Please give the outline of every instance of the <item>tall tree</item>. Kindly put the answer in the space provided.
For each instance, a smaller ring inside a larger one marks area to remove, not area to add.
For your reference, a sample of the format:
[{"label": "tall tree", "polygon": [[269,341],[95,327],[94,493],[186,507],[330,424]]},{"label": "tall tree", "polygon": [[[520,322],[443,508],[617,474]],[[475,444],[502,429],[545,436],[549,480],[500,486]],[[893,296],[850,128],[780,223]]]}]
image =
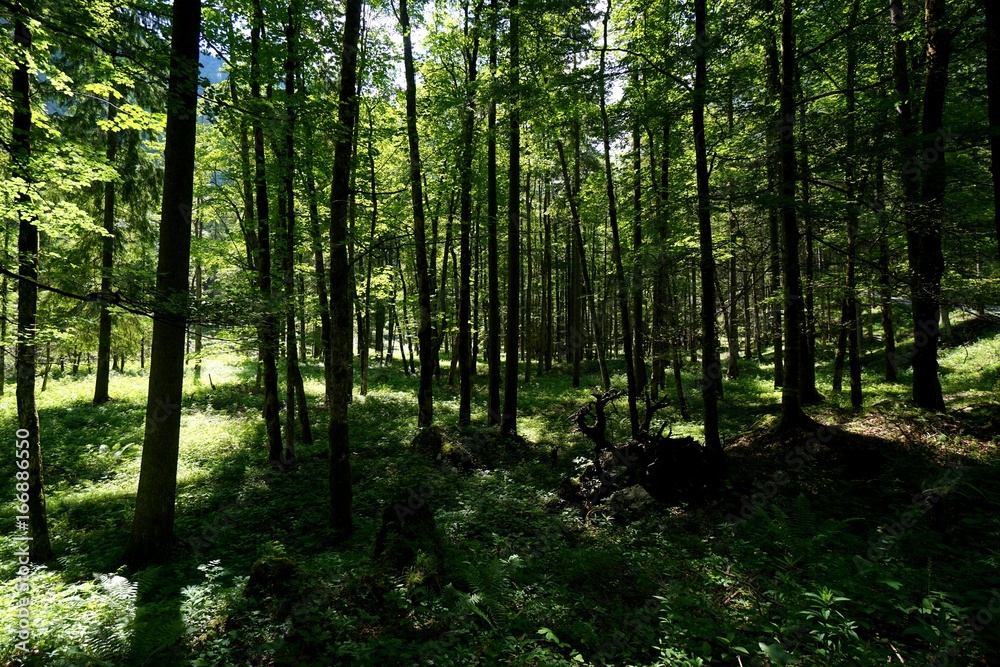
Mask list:
[{"label": "tall tree", "polygon": [[258,289],[264,311],[259,324],[260,360],[263,370],[264,407],[263,412],[271,465],[280,465],[283,458],[283,444],[281,434],[277,368],[278,340],[278,318],[272,304],[271,245],[270,217],[266,170],[261,83],[265,75],[262,71],[261,33],[263,29],[264,17],[261,0],[253,0],[253,14],[251,24],[251,59],[250,92],[256,111],[251,120],[254,150],[257,227],[257,253]]},{"label": "tall tree", "polygon": [[[26,506],[30,561],[38,563],[50,560],[53,554],[48,530],[40,439],[40,427],[35,394],[37,347],[38,260],[39,238],[36,215],[30,210],[30,197],[26,189],[17,195],[19,273],[16,360],[17,448],[28,453],[27,499]],[[14,38],[17,62],[12,81],[13,122],[10,148],[11,174],[27,185],[33,182],[31,166],[31,142],[32,122],[30,72],[32,33],[22,16],[19,4],[15,9]]]},{"label": "tall tree", "polygon": [[943,410],[945,406],[938,374],[938,351],[941,290],[940,285],[944,267],[941,236],[941,226],[946,180],[943,116],[949,64],[952,48],[952,34],[945,24],[945,0],[925,0],[925,85],[921,124],[923,145],[920,157],[924,173],[920,194],[920,208],[915,220],[915,228],[909,236],[912,283],[912,303],[914,324],[913,385],[913,400],[918,407],[929,410]]},{"label": "tall tree", "polygon": [[715,275],[716,271],[713,246],[709,192],[709,179],[705,132],[705,113],[707,85],[707,67],[706,0],[695,0],[695,76],[693,92],[693,127],[695,150],[700,252],[702,351],[702,375],[701,382],[705,436],[705,445],[713,449],[722,449],[719,431],[718,386],[722,380],[721,366],[718,360],[718,349],[716,325]]},{"label": "tall tree", "polygon": [[783,0],[781,20],[781,83],[779,112],[781,116],[779,155],[781,163],[781,191],[782,267],[784,287],[784,337],[785,343],[784,372],[779,430],[786,431],[802,426],[807,420],[802,409],[799,381],[804,307],[799,264],[799,234],[795,199],[796,193],[797,170],[795,150],[795,104],[794,87],[796,60],[793,24],[794,0]]},{"label": "tall tree", "polygon": [[350,272],[348,253],[349,203],[351,179],[351,165],[356,123],[358,115],[357,86],[358,46],[361,28],[362,0],[347,0],[345,8],[338,103],[339,130],[336,138],[330,201],[330,244],[331,248],[330,271],[330,304],[331,320],[329,345],[331,366],[327,381],[329,424],[328,430],[330,505],[331,528],[341,534],[350,532],[353,526],[351,510],[352,496],[348,407],[351,396],[352,342]]},{"label": "tall tree", "polygon": [[986,27],[988,113],[990,130],[991,168],[993,187],[994,217],[998,256],[1000,256],[1000,15],[1000,8],[994,0],[984,0],[984,11]]},{"label": "tall tree", "polygon": [[201,0],[174,0],[171,24],[171,51],[165,143],[163,191],[156,285],[157,303],[153,328],[143,450],[131,535],[122,560],[133,567],[169,558],[173,537],[183,381],[186,314],[188,299],[193,191],[201,13]]},{"label": "tall tree", "polygon": [[509,162],[507,256],[508,265],[507,278],[507,317],[504,346],[505,360],[505,373],[503,407],[500,424],[502,433],[516,433],[518,381],[518,356],[520,269],[520,209],[521,157],[520,134],[521,127],[520,74],[520,13],[518,0],[510,0],[510,17],[509,38],[510,42],[509,97]]},{"label": "tall tree", "polygon": [[[501,375],[500,370],[500,326],[498,236],[497,151],[496,135],[497,129],[497,102],[498,94],[495,83],[490,92],[487,135],[487,260],[488,286],[487,341],[488,383],[488,425],[499,425],[502,408],[500,394]],[[489,64],[491,77],[495,78],[498,66],[498,45],[499,15],[498,0],[491,0],[490,7],[491,23],[490,27]]]},{"label": "tall tree", "polygon": [[288,19],[286,25],[286,45],[285,76],[286,110],[283,175],[283,199],[285,203],[283,268],[283,281],[285,302],[286,346],[286,435],[283,456],[286,464],[295,459],[295,420],[297,415],[299,429],[303,442],[310,444],[313,440],[303,380],[299,365],[296,328],[295,262],[296,258],[296,225],[294,180],[295,172],[295,130],[297,117],[295,83],[298,60],[297,48],[298,32],[297,23],[300,19],[301,11],[298,0],[292,0],[288,7]]},{"label": "tall tree", "polygon": [[417,124],[416,87],[410,20],[406,0],[400,0],[398,16],[404,44],[404,66],[406,86],[406,118],[409,158],[409,177],[415,246],[418,301],[420,313],[420,326],[418,333],[420,364],[420,380],[418,392],[418,426],[427,427],[433,424],[433,382],[436,351],[434,347],[432,299],[433,284],[428,265],[428,255],[426,245],[425,216],[422,174]]},{"label": "tall tree", "polygon": [[626,372],[628,406],[632,437],[638,438],[640,427],[637,404],[638,392],[633,351],[634,342],[629,310],[629,290],[626,282],[622,258],[617,209],[617,202],[613,179],[610,144],[610,130],[606,102],[606,59],[608,44],[608,29],[612,8],[611,0],[608,1],[603,21],[603,39],[599,65],[599,79],[601,87],[599,102],[600,112],[602,122],[606,189],[608,200],[608,219],[612,234],[612,252],[615,269],[616,286],[621,324]]},{"label": "tall tree", "polygon": [[[857,183],[857,141],[856,94],[857,46],[854,39],[847,39],[846,101],[847,125],[845,176],[845,186],[847,202],[847,259],[844,312],[847,318],[841,323],[847,330],[851,401],[853,410],[858,411],[862,406],[861,365],[859,348],[860,338],[860,322],[858,316],[856,273],[858,246],[859,221]],[[859,11],[860,0],[853,0],[850,13],[850,24],[856,23]]]},{"label": "tall tree", "polygon": [[[114,181],[110,180],[104,185],[103,224],[105,235],[102,240],[101,265],[101,292],[107,296],[111,291],[114,252],[116,191]],[[98,355],[94,397],[93,401],[96,405],[109,401],[109,384],[112,324],[111,314],[107,306],[102,304],[99,317],[98,334]],[[118,140],[114,125],[117,112],[114,96],[109,94],[107,116],[108,123],[106,157],[110,165],[115,165]]]}]

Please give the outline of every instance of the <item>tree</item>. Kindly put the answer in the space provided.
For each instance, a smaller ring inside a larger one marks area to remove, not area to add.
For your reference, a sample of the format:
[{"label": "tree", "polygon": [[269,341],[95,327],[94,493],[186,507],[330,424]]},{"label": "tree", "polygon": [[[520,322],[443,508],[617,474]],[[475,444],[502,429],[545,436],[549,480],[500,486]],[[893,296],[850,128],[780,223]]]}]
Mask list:
[{"label": "tree", "polygon": [[693,127],[696,161],[697,201],[699,228],[701,295],[702,355],[702,374],[701,383],[706,447],[721,450],[722,446],[719,433],[718,386],[722,380],[721,364],[718,359],[718,347],[716,325],[715,275],[716,271],[712,236],[708,165],[706,149],[704,112],[707,84],[707,69],[706,0],[695,0],[695,76],[693,92]]},{"label": "tree", "polygon": [[436,358],[433,331],[433,316],[431,295],[433,284],[428,266],[426,238],[424,201],[417,120],[415,71],[413,59],[410,19],[406,0],[400,0],[398,16],[404,44],[404,64],[406,87],[406,121],[409,157],[409,175],[416,260],[417,285],[420,316],[420,327],[418,332],[420,363],[420,383],[418,393],[418,426],[427,427],[433,424],[433,381]]},{"label": "tree", "polygon": [[937,356],[939,337],[938,322],[940,317],[941,283],[944,267],[941,236],[941,225],[946,184],[945,149],[943,142],[943,114],[952,44],[952,33],[945,25],[945,0],[925,0],[926,59],[925,84],[921,125],[923,144],[921,156],[924,174],[920,192],[920,207],[914,221],[914,228],[908,236],[914,328],[913,381],[913,400],[918,407],[928,410],[945,410],[939,377]]},{"label": "tree", "polygon": [[612,234],[612,250],[622,331],[627,383],[627,396],[632,437],[638,438],[640,427],[637,405],[638,392],[633,351],[634,342],[629,313],[629,293],[623,266],[618,222],[617,205],[613,180],[610,145],[610,133],[606,103],[606,64],[608,23],[610,19],[612,6],[609,0],[603,20],[603,42],[600,58],[600,72],[599,79],[601,84],[600,103],[600,112],[602,123],[606,188],[608,200],[608,216]]},{"label": "tree", "polygon": [[261,317],[258,332],[260,347],[260,361],[263,371],[264,406],[263,411],[269,451],[269,459],[272,465],[281,466],[283,459],[276,355],[278,351],[278,318],[272,304],[271,245],[270,214],[266,170],[266,161],[262,115],[263,107],[260,86],[264,75],[262,71],[261,34],[264,18],[261,0],[253,0],[253,14],[251,24],[251,57],[250,94],[257,112],[252,117],[251,123],[253,135],[254,169],[257,227],[256,233],[257,247],[256,265],[258,274],[257,284],[264,311]]},{"label": "tree", "polygon": [[357,61],[363,0],[348,0],[345,9],[338,104],[339,131],[336,138],[330,201],[330,239],[331,249],[330,272],[330,340],[327,344],[330,350],[331,370],[326,379],[329,416],[328,441],[330,466],[329,475],[331,528],[340,534],[349,534],[353,526],[351,511],[352,497],[348,411],[351,389],[352,350],[351,333],[351,298],[347,247],[351,166],[355,126],[358,115],[357,86]]},{"label": "tree", "polygon": [[998,253],[1000,257],[1000,18],[998,14],[1000,10],[992,0],[984,0],[984,13],[986,24],[988,111],[990,131],[989,135],[991,154],[991,170],[993,186],[994,218]]},{"label": "tree", "polygon": [[[19,451],[25,451],[28,457],[26,503],[21,495],[21,512],[27,514],[30,561],[38,563],[50,560],[53,554],[49,537],[44,487],[39,418],[35,401],[38,276],[39,237],[36,217],[32,211],[29,190],[33,180],[31,168],[31,146],[32,118],[29,64],[31,60],[32,34],[18,6],[15,13],[14,42],[17,49],[17,61],[12,80],[13,119],[10,152],[12,175],[23,183],[17,198],[19,272],[16,359],[17,445]],[[24,482],[19,474],[18,491],[22,490]]]},{"label": "tree", "polygon": [[510,85],[508,118],[509,122],[509,157],[508,212],[507,247],[508,252],[507,291],[507,320],[505,344],[505,374],[503,408],[500,424],[502,433],[516,433],[518,378],[518,341],[520,273],[520,185],[521,181],[520,152],[521,109],[520,94],[520,12],[517,0],[510,0],[510,26],[509,30],[510,50]]},{"label": "tree", "polygon": [[795,201],[797,173],[795,150],[795,108],[794,85],[796,63],[795,44],[793,29],[793,0],[783,0],[781,20],[781,79],[780,102],[781,125],[779,144],[781,171],[782,270],[784,286],[784,337],[785,341],[784,372],[779,431],[784,432],[800,427],[807,421],[802,410],[799,377],[801,362],[800,348],[803,338],[801,331],[804,311],[798,254],[799,236]]},{"label": "tree", "polygon": [[195,140],[197,120],[198,65],[201,12],[201,0],[174,0],[171,24],[171,51],[165,146],[163,191],[156,288],[158,306],[154,319],[142,460],[131,533],[122,561],[133,567],[168,559],[172,547],[183,383],[185,334],[190,256]]},{"label": "tree", "polygon": [[[492,87],[490,94],[487,135],[487,263],[488,285],[487,342],[488,377],[488,425],[499,425],[501,412],[500,383],[500,327],[498,234],[497,165],[496,143],[497,121],[497,103],[498,91]],[[499,29],[499,12],[497,0],[491,0],[490,9],[491,22],[489,63],[491,76],[495,77],[498,65],[498,54],[497,33]]]},{"label": "tree", "polygon": [[[114,181],[109,181],[105,183],[103,221],[105,235],[102,240],[101,267],[102,274],[101,283],[101,292],[107,296],[111,290],[114,253],[115,227],[115,204],[116,190]],[[109,375],[111,348],[112,318],[109,309],[102,303],[100,314],[97,371],[93,403],[100,404],[109,401]],[[107,143],[106,156],[109,163],[113,165],[116,159],[118,138],[113,125],[107,130]],[[107,115],[108,123],[113,123],[117,114],[117,109],[114,98],[109,95]]]},{"label": "tree", "polygon": [[459,361],[460,387],[459,424],[465,426],[471,422],[471,323],[470,319],[471,301],[470,291],[472,263],[471,237],[473,205],[473,168],[476,110],[475,84],[476,80],[479,40],[479,17],[483,0],[478,0],[470,28],[468,21],[468,4],[465,8],[466,20],[465,32],[470,33],[471,44],[466,47],[463,43],[463,55],[466,63],[465,106],[462,122],[461,189],[460,202],[460,263],[458,324],[459,328],[457,353]]}]

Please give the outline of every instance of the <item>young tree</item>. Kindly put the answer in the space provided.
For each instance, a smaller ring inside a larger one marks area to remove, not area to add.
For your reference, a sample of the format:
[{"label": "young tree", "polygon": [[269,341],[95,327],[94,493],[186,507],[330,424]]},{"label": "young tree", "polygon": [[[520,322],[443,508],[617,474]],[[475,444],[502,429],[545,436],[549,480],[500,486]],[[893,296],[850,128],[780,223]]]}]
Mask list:
[{"label": "young tree", "polygon": [[169,558],[173,537],[184,364],[185,333],[190,255],[198,81],[201,0],[174,0],[171,24],[171,52],[165,144],[163,192],[156,286],[157,302],[154,322],[143,448],[135,510],[130,537],[122,560],[133,568]]}]

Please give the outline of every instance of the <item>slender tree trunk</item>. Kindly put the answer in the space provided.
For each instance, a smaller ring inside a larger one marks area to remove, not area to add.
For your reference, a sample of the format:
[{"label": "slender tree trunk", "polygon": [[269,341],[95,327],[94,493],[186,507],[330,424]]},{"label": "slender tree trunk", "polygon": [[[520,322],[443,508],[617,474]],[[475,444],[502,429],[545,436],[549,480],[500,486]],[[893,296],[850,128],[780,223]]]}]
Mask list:
[{"label": "slender tree trunk", "polygon": [[[859,218],[856,185],[856,171],[857,149],[855,95],[857,60],[856,46],[854,40],[847,40],[846,107],[848,119],[847,126],[847,157],[845,173],[845,180],[847,204],[847,258],[845,297],[845,313],[849,316],[846,321],[852,409],[856,411],[861,410],[863,401],[861,382],[861,370],[859,344],[860,334],[860,324],[858,318],[856,275]],[[859,0],[853,0],[850,16],[850,24],[856,23],[859,10]]]},{"label": "slender tree trunk", "polygon": [[603,42],[600,59],[600,70],[599,79],[601,84],[600,109],[603,132],[604,160],[606,187],[608,202],[608,218],[611,231],[613,260],[615,269],[616,289],[622,333],[623,347],[626,372],[628,406],[632,437],[637,439],[641,425],[639,420],[637,403],[638,391],[634,362],[633,349],[634,342],[629,313],[629,290],[626,282],[622,258],[617,212],[617,204],[613,178],[610,150],[610,130],[606,105],[605,62],[606,58],[608,25],[612,8],[610,0],[608,0],[603,22]]},{"label": "slender tree trunk", "polygon": [[884,342],[885,376],[886,382],[894,383],[898,381],[898,370],[896,354],[895,329],[892,311],[892,296],[888,232],[886,228],[888,221],[885,215],[885,198],[884,161],[879,157],[875,167],[877,216],[882,224],[879,230],[879,277],[882,323]]},{"label": "slender tree trunk", "polygon": [[781,80],[780,111],[782,122],[779,141],[781,165],[782,268],[784,286],[785,326],[784,330],[785,348],[784,373],[779,431],[787,431],[801,426],[807,421],[801,406],[801,397],[799,389],[803,316],[803,303],[798,251],[799,237],[795,202],[797,173],[794,144],[795,130],[795,112],[794,81],[796,62],[793,28],[793,0],[783,0],[781,26]]},{"label": "slender tree trunk", "polygon": [[913,399],[918,408],[939,411],[945,408],[938,372],[938,322],[941,310],[940,283],[944,268],[941,234],[943,203],[947,180],[945,164],[946,150],[944,142],[943,114],[953,34],[945,25],[945,0],[925,0],[926,36],[926,78],[921,128],[924,141],[920,159],[924,175],[920,193],[920,209],[915,221],[917,226],[908,240],[913,246],[910,252],[913,281],[912,298],[914,324]]},{"label": "slender tree trunk", "polygon": [[505,355],[505,373],[503,407],[500,424],[502,434],[516,434],[518,378],[518,340],[520,261],[520,185],[521,181],[520,150],[520,55],[519,33],[520,13],[518,0],[509,0],[510,79],[509,110],[509,162],[507,258],[508,263],[507,284],[507,323],[504,349]]},{"label": "slender tree trunk", "polygon": [[[106,235],[102,239],[101,268],[101,293],[108,296],[112,288],[112,278],[114,253],[116,190],[114,181],[105,182],[104,194],[103,227]],[[109,363],[111,348],[112,318],[106,303],[101,303],[98,330],[98,360],[93,403],[100,404],[109,401]],[[113,98],[109,97],[108,102],[107,119],[110,125],[107,134],[106,160],[114,168],[117,151],[117,134],[114,128],[117,111]]]},{"label": "slender tree trunk", "polygon": [[718,387],[722,380],[720,364],[718,360],[715,301],[715,261],[713,247],[709,193],[709,179],[706,149],[704,111],[707,87],[706,22],[706,0],[695,0],[695,43],[701,47],[696,49],[693,116],[693,126],[695,146],[700,252],[702,350],[702,375],[701,382],[705,436],[705,443],[708,448],[721,450],[722,446],[719,432]]},{"label": "slender tree trunk", "polygon": [[993,187],[995,233],[998,246],[998,255],[1000,255],[1000,15],[1000,9],[994,0],[984,0],[986,29],[986,49],[989,131],[991,158],[991,168]]},{"label": "slender tree trunk", "polygon": [[[305,153],[306,159],[306,191],[308,200],[311,242],[313,253],[320,321],[325,384],[327,392],[334,382],[331,376],[332,366],[330,345],[331,337],[331,319],[330,306],[327,293],[327,281],[320,228],[317,192],[315,185],[313,169],[312,148],[307,144]],[[330,397],[328,392],[325,397],[325,403],[329,406]]]},{"label": "slender tree trunk", "polygon": [[336,139],[330,201],[331,218],[330,229],[331,258],[330,263],[330,349],[331,371],[327,379],[327,389],[329,408],[329,425],[328,436],[330,468],[329,472],[331,528],[338,533],[347,534],[353,527],[351,511],[352,496],[348,415],[351,389],[352,353],[351,295],[348,254],[349,203],[354,132],[358,114],[358,103],[356,93],[358,47],[360,31],[362,0],[347,0],[345,8],[338,103],[339,132]]},{"label": "slender tree trunk", "polygon": [[[27,468],[27,493],[18,497],[18,528],[27,527],[29,558],[33,563],[42,563],[51,559],[53,555],[49,537],[42,465],[39,422],[35,393],[37,346],[37,291],[39,235],[29,196],[25,191],[16,196],[18,227],[18,274],[23,277],[18,280],[18,300],[16,362],[16,394],[18,429],[16,435],[18,491],[23,494],[25,464]],[[12,81],[13,122],[10,149],[11,174],[28,184],[32,183],[31,149],[32,113],[31,107],[29,59],[32,46],[32,34],[20,15],[21,9],[18,4],[15,8],[14,34],[17,62]]]},{"label": "slender tree trunk", "polygon": [[728,262],[728,302],[726,316],[726,327],[728,354],[727,372],[726,377],[732,379],[738,378],[739,372],[740,345],[739,344],[737,311],[738,297],[737,274],[737,222],[733,200],[735,184],[730,180],[728,190],[729,225],[728,232],[728,240],[730,248],[730,256]]},{"label": "slender tree trunk", "polygon": [[173,7],[170,73],[166,122],[163,188],[156,288],[157,313],[154,320],[144,438],[135,510],[129,542],[121,559],[135,569],[154,561],[169,559],[173,538],[184,363],[183,355],[188,297],[195,148],[199,45],[201,5],[199,0],[175,0]]},{"label": "slender tree trunk", "polygon": [[51,346],[51,340],[47,340],[45,349],[46,357],[46,362],[43,371],[43,377],[40,392],[44,392],[46,389],[52,363]]},{"label": "slender tree trunk", "polygon": [[[774,351],[774,387],[779,390],[784,384],[784,368],[782,306],[779,296],[782,292],[781,279],[781,239],[778,208],[772,204],[768,206],[769,238],[770,244],[769,253],[770,297],[772,313],[771,334]],[[770,34],[766,46],[766,55],[768,67],[768,90],[771,99],[779,97],[781,88],[780,62],[775,37]],[[769,152],[767,163],[768,185],[769,192],[774,193],[777,187],[778,158],[774,153]],[[769,17],[773,11],[773,0],[765,0],[765,10]],[[779,137],[772,135],[775,143],[779,141]]]},{"label": "slender tree trunk", "polygon": [[432,285],[428,265],[419,145],[417,130],[416,88],[407,0],[399,0],[399,18],[404,44],[404,64],[406,83],[406,116],[409,156],[409,176],[411,193],[415,247],[418,300],[420,313],[420,327],[418,331],[420,362],[420,383],[418,393],[418,426],[427,427],[433,423],[433,385],[435,352],[433,341],[433,317],[431,297]]},{"label": "slender tree trunk", "polygon": [[532,307],[534,272],[532,257],[532,228],[531,224],[532,204],[532,175],[529,169],[524,188],[526,196],[525,207],[525,232],[526,276],[524,282],[524,295],[522,313],[524,323],[522,327],[523,343],[522,347],[525,366],[524,381],[526,385],[531,379],[531,372],[533,337],[532,318]]},{"label": "slender tree trunk", "polygon": [[[803,205],[803,219],[805,231],[805,278],[803,287],[805,300],[804,311],[803,339],[800,345],[800,398],[802,405],[814,405],[822,402],[823,398],[816,387],[815,356],[816,331],[815,326],[814,293],[815,280],[814,223],[811,202],[811,171],[806,134],[807,107],[803,104],[799,126],[801,140],[801,189]],[[801,97],[801,73],[796,67],[796,90]]]},{"label": "slender tree trunk", "polygon": [[[597,354],[602,377],[602,383],[606,392],[610,387],[610,376],[607,369],[603,340],[603,331],[598,314],[595,294],[593,288],[588,267],[581,228],[579,208],[577,201],[579,180],[570,181],[564,151],[561,142],[557,141],[556,145],[562,168],[564,182],[568,184],[574,183],[573,187],[567,186],[567,194],[571,212],[572,228],[572,243],[582,277],[582,281],[596,341]],[[569,333],[572,342],[578,342],[581,347],[584,340],[582,324],[578,329],[571,329]],[[574,136],[578,137],[579,133],[578,128],[574,127]]]},{"label": "slender tree trunk", "polygon": [[296,326],[296,305],[295,274],[296,240],[295,190],[294,186],[295,160],[296,93],[295,88],[296,71],[298,67],[297,43],[298,33],[296,22],[300,20],[301,9],[297,0],[292,0],[288,7],[288,20],[286,26],[286,41],[287,55],[285,63],[286,116],[285,133],[285,157],[283,166],[285,211],[284,232],[283,280],[285,296],[286,340],[286,433],[284,459],[287,464],[295,459],[295,420],[297,416],[302,442],[311,444],[313,439],[303,381],[299,363]]},{"label": "slender tree trunk", "polygon": [[[258,271],[258,287],[264,310],[259,327],[260,355],[263,377],[264,404],[263,415],[268,442],[269,456],[272,465],[281,465],[283,442],[282,444],[276,360],[278,349],[278,319],[272,304],[272,286],[269,206],[266,176],[266,163],[263,126],[260,115],[255,115],[251,121],[254,139],[254,144],[258,254],[256,262]],[[262,73],[260,40],[264,19],[260,0],[254,0],[251,33],[251,96],[259,113],[263,109],[260,87]]]},{"label": "slender tree trunk", "polygon": [[[497,96],[491,93],[488,114],[487,147],[487,261],[488,283],[487,340],[488,384],[488,425],[500,425],[502,409],[500,395],[501,374],[500,369],[500,326],[498,236],[497,149],[496,135],[497,129]],[[498,67],[498,56],[497,33],[499,29],[499,17],[498,0],[491,0],[490,5],[491,14],[489,63],[491,76],[496,76]]]},{"label": "slender tree trunk", "polygon": [[471,234],[472,230],[473,178],[473,167],[475,136],[476,104],[475,86],[477,75],[479,36],[479,17],[483,0],[478,0],[471,27],[468,23],[468,9],[466,5],[466,34],[471,30],[472,36],[471,48],[464,54],[466,62],[466,84],[462,134],[460,217],[460,263],[458,329],[458,355],[460,382],[459,414],[458,421],[460,426],[468,426],[471,422],[471,408],[472,370],[474,359],[471,352],[471,328],[474,323],[470,322],[471,298],[470,289],[472,266]]},{"label": "slender tree trunk", "polygon": [[641,125],[636,117],[633,121],[633,165],[634,175],[633,206],[634,216],[632,234],[633,266],[631,291],[633,320],[633,364],[636,380],[636,390],[638,395],[645,395],[648,381],[644,355],[645,345],[643,303],[643,262],[642,175],[641,145],[642,141]]},{"label": "slender tree trunk", "polygon": [[549,212],[549,208],[551,201],[551,177],[547,175],[545,186],[543,224],[544,229],[542,266],[544,290],[544,298],[543,311],[544,323],[542,344],[543,348],[544,368],[546,372],[552,371],[553,343],[556,338],[553,322],[553,285],[552,246],[553,242],[551,216]]},{"label": "slender tree trunk", "polygon": [[[203,330],[200,313],[200,309],[203,289],[203,270],[200,256],[195,258],[194,283],[194,298],[195,312],[199,314],[195,324],[194,333],[194,354],[195,358],[194,375],[194,381],[196,384],[200,382],[201,370],[201,357],[203,342]],[[195,238],[200,239],[202,234],[202,222],[199,218],[193,221]]]},{"label": "slender tree trunk", "polygon": [[[8,302],[9,292],[7,276],[5,273],[0,279],[0,396],[4,395],[6,381],[7,331]],[[5,266],[9,266],[9,228],[4,225],[3,234],[3,261]]]},{"label": "slender tree trunk", "polygon": [[[360,360],[362,377],[360,395],[366,396],[368,391],[369,360],[370,350],[372,346],[371,297],[371,287],[373,264],[373,257],[370,253],[366,263],[365,284],[363,302],[363,325],[359,329]],[[369,186],[371,190],[371,214],[369,230],[369,243],[374,245],[378,216],[378,203],[375,153],[373,144],[374,124],[371,109],[369,105],[368,114],[369,133],[367,140],[367,147],[369,171]],[[379,299],[378,309],[380,317],[376,317],[379,339],[376,345],[376,359],[382,351],[382,329],[385,317],[382,299]],[[392,338],[390,330],[389,340],[391,345]]]}]

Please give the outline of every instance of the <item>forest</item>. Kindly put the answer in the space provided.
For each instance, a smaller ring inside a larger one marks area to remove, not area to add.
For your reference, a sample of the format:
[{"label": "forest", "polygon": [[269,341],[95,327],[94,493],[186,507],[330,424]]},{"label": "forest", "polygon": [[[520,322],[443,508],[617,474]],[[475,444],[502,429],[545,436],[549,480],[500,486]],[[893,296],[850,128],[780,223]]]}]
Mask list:
[{"label": "forest", "polygon": [[33,666],[332,665],[734,667],[1000,664],[1000,2],[992,0],[601,0],[0,0],[0,220],[0,433],[5,443],[0,491],[0,664]]}]

